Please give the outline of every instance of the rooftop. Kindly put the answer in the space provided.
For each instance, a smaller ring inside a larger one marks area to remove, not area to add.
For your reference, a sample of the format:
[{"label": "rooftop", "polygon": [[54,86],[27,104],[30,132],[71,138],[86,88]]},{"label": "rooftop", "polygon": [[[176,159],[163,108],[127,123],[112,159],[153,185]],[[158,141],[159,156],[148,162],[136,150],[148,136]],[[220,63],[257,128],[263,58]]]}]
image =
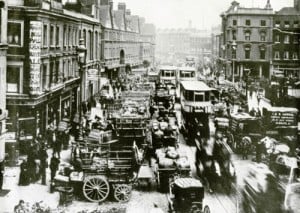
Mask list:
[{"label": "rooftop", "polygon": [[209,91],[213,90],[213,89],[206,85],[204,82],[200,81],[184,81],[182,82],[181,83],[181,84],[185,90],[196,91]]}]

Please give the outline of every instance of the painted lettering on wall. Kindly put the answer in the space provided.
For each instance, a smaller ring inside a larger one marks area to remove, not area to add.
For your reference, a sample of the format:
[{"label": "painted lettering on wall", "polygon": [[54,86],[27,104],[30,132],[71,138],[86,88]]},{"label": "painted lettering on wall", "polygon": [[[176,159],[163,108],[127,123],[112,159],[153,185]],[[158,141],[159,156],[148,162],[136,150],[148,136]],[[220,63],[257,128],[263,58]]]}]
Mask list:
[{"label": "painted lettering on wall", "polygon": [[38,21],[31,21],[30,24],[30,37],[29,50],[30,70],[30,86],[29,84],[30,90],[30,94],[35,95],[40,93],[40,59],[42,43],[42,22]]}]

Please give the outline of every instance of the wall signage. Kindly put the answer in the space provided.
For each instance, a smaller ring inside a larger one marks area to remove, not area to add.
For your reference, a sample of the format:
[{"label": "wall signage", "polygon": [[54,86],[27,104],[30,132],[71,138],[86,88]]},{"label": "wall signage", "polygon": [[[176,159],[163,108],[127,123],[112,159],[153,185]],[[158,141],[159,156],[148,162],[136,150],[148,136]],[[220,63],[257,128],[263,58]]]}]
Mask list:
[{"label": "wall signage", "polygon": [[29,49],[30,71],[30,80],[29,84],[30,90],[30,94],[35,95],[39,94],[40,92],[40,61],[42,42],[42,22],[38,21],[30,21],[30,29],[29,34],[30,38]]}]

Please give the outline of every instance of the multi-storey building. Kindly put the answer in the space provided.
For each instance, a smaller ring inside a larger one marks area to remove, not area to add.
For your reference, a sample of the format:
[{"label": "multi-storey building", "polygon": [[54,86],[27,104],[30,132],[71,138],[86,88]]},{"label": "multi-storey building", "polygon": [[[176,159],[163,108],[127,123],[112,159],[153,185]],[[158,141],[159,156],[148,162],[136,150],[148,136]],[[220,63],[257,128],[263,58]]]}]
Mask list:
[{"label": "multi-storey building", "polygon": [[299,56],[300,52],[300,0],[294,0],[294,7],[285,7],[276,12],[274,16],[273,27],[273,52],[272,59],[274,72],[279,71],[284,72],[285,76],[290,77],[296,77],[300,80],[300,60]]},{"label": "multi-storey building", "polygon": [[156,38],[157,43],[156,50],[157,55],[165,61],[169,61],[171,58],[175,62],[179,60],[183,59],[188,56],[191,56],[199,58],[203,58],[205,56],[210,56],[211,52],[211,36],[209,31],[205,30],[201,30],[193,28],[188,28],[184,29],[158,29],[157,34],[157,40]]},{"label": "multi-storey building", "polygon": [[144,18],[140,18],[139,22],[140,24],[140,37],[141,41],[140,54],[140,61],[147,61],[151,63],[152,64],[154,64],[155,60],[154,56],[155,54],[155,42],[156,32],[155,25],[147,23],[145,23],[145,19]]},{"label": "multi-storey building", "polygon": [[[80,37],[84,39],[86,48],[86,62],[82,68],[84,73],[100,68],[100,56],[101,28],[98,19],[83,14],[79,7],[70,3],[62,4],[61,0],[40,0],[42,1],[31,0],[27,1],[9,1],[8,10],[8,32],[7,39],[8,43],[7,64],[7,84],[6,88],[7,108],[9,112],[9,117],[8,121],[9,131],[16,133],[16,139],[24,138],[24,136],[35,137],[38,132],[43,133],[49,124],[57,125],[60,120],[64,118],[70,118],[78,109],[80,97],[80,80],[77,49]],[[98,91],[100,82],[98,79],[89,79],[88,75],[84,74],[83,79],[84,85],[81,96],[83,101],[89,99],[92,95]]]},{"label": "multi-storey building", "polygon": [[113,10],[113,0],[102,0],[100,8],[100,20],[102,28],[102,62],[105,68],[105,73],[109,79],[114,79],[121,73],[132,68],[142,65],[141,54],[141,45],[140,30],[139,17],[131,14],[130,10],[126,9],[126,3],[118,3],[118,10]]},{"label": "multi-storey building", "polygon": [[270,59],[272,55],[272,37],[273,15],[274,13],[268,0],[265,8],[247,8],[241,7],[239,3],[234,0],[228,10],[221,14],[222,20],[220,44],[221,45],[220,54],[221,56],[219,62],[221,62],[224,70],[227,77],[233,80],[237,80],[246,74],[252,76],[261,78],[263,77],[270,78]]},{"label": "multi-storey building", "polygon": [[1,28],[0,35],[0,162],[1,164],[4,160],[5,156],[5,142],[6,122],[6,115],[7,117],[6,108],[6,65],[7,59],[6,61],[7,45],[7,2],[2,0],[0,2],[0,24]]}]

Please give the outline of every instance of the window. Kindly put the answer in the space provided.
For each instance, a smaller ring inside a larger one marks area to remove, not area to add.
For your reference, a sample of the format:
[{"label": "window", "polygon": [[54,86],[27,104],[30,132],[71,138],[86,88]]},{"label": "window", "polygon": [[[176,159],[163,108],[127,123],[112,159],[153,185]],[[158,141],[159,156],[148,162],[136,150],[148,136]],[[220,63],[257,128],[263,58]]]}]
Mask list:
[{"label": "window", "polygon": [[195,98],[195,102],[201,102],[205,101],[204,97],[204,93],[202,92],[195,92],[194,96]]},{"label": "window", "polygon": [[299,21],[294,21],[294,26],[292,27],[297,28],[299,27]]},{"label": "window", "polygon": [[250,47],[245,47],[245,59],[250,59]]},{"label": "window", "polygon": [[266,51],[265,48],[261,48],[260,51],[260,59],[265,59],[265,55]]},{"label": "window", "polygon": [[246,31],[245,34],[245,39],[246,41],[250,41],[251,37],[251,35],[250,31]]},{"label": "window", "polygon": [[289,35],[285,35],[284,38],[284,43],[288,44],[289,42],[290,44],[290,36]]},{"label": "window", "polygon": [[60,32],[60,27],[58,26],[56,26],[56,46],[59,46],[59,42]]},{"label": "window", "polygon": [[292,58],[294,59],[292,60],[298,60],[298,53],[297,52],[293,52]]},{"label": "window", "polygon": [[280,35],[275,35],[275,43],[280,43]]},{"label": "window", "polygon": [[287,28],[291,27],[290,26],[290,25],[289,21],[285,21],[284,23],[284,27]]},{"label": "window", "polygon": [[59,69],[60,64],[59,61],[56,61],[55,67],[56,65],[55,70],[55,83],[59,83],[60,78],[59,80],[59,72],[60,74]]},{"label": "window", "polygon": [[296,35],[294,35],[293,38],[294,42],[293,40],[294,44],[298,44],[299,40],[299,37]]},{"label": "window", "polygon": [[260,40],[262,41],[266,41],[266,32],[261,32],[260,35]]},{"label": "window", "polygon": [[49,26],[45,25],[43,27],[43,46],[48,46],[48,27]]},{"label": "window", "polygon": [[50,30],[50,45],[53,46],[54,46],[54,41],[55,35],[54,26],[51,25]]},{"label": "window", "polygon": [[42,64],[42,85],[43,91],[49,89],[47,83],[47,75],[48,77],[47,72],[47,66],[48,68],[47,64]]},{"label": "window", "polygon": [[232,30],[232,40],[236,40],[236,30]]},{"label": "window", "polygon": [[7,86],[6,91],[12,93],[16,93],[20,92],[20,83],[21,83],[20,79],[21,67],[19,66],[12,65],[8,65],[7,68]]},{"label": "window", "polygon": [[246,26],[250,26],[251,25],[251,21],[252,20],[249,19],[245,20],[245,24]]},{"label": "window", "polygon": [[280,21],[275,21],[275,27],[280,27]]},{"label": "window", "polygon": [[233,20],[232,24],[234,25],[232,26],[236,26],[237,24],[237,20]]},{"label": "window", "polygon": [[19,22],[8,22],[7,25],[7,41],[9,45],[20,46],[24,45],[23,44],[23,39],[22,35],[23,29],[23,23]]},{"label": "window", "polygon": [[289,52],[288,51],[284,51],[284,60],[288,60],[289,58]]},{"label": "window", "polygon": [[279,51],[275,51],[274,54],[274,59],[278,59],[276,60],[280,59],[280,52]]},{"label": "window", "polygon": [[236,49],[232,49],[232,59],[236,59]]},{"label": "window", "polygon": [[69,27],[68,36],[68,46],[71,46],[72,44],[72,29],[73,28]]},{"label": "window", "polygon": [[90,57],[89,55],[90,60],[93,60],[93,44],[94,46],[93,40],[93,36],[91,31],[89,31],[89,47],[90,45],[89,49]]},{"label": "window", "polygon": [[266,20],[261,20],[260,25],[262,26],[266,26]]},{"label": "window", "polygon": [[66,26],[64,26],[63,31],[63,45],[66,46],[67,44],[68,35],[67,34],[67,30]]}]

